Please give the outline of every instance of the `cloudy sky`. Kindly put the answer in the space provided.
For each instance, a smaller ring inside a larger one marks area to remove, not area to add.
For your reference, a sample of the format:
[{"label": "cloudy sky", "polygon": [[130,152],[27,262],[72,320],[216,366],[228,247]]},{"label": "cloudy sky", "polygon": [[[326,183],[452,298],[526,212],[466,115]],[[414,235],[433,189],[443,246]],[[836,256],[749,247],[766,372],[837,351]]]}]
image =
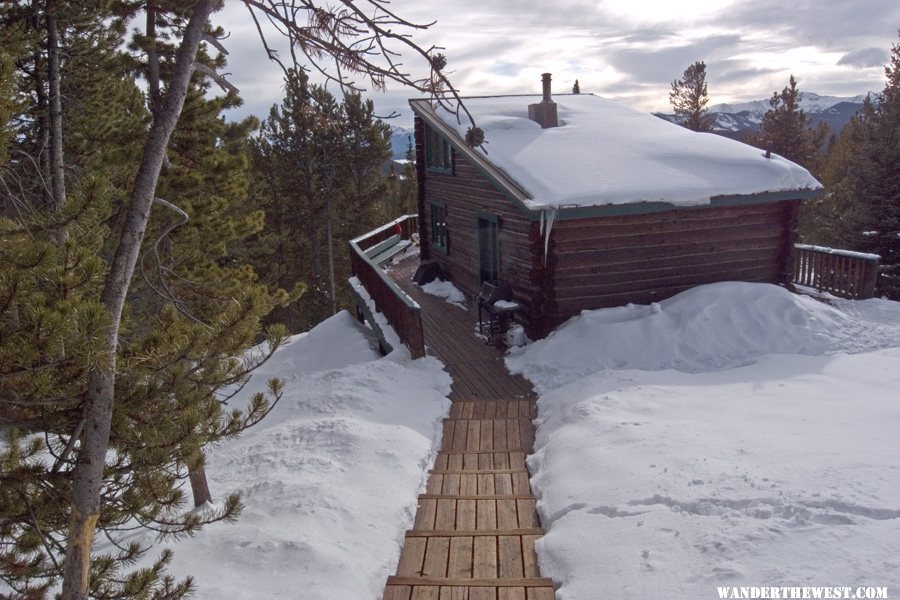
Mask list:
[{"label": "cloudy sky", "polygon": [[[693,61],[705,60],[711,104],[762,99],[785,86],[791,73],[798,78],[800,89],[825,95],[852,96],[883,88],[883,67],[900,28],[900,2],[896,0],[448,0],[391,0],[390,9],[408,19],[420,23],[437,21],[430,29],[414,34],[421,46],[444,46],[452,81],[464,95],[540,93],[540,73],[553,72],[554,90],[568,91],[577,77],[584,92],[593,92],[647,111],[667,111],[669,86]],[[266,59],[255,28],[241,2],[230,0],[213,21],[229,30],[229,78],[241,89],[246,105],[240,112],[263,116],[282,95],[280,69]],[[371,93],[380,112],[401,111],[397,125],[409,125],[408,91],[394,86],[385,93]],[[409,64],[410,68],[424,75],[424,65]]]}]

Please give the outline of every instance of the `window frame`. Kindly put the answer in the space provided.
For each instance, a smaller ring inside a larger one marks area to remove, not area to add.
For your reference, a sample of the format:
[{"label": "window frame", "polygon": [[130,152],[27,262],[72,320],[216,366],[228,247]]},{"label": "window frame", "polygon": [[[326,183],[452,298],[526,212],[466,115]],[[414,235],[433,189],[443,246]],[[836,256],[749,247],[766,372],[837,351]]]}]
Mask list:
[{"label": "window frame", "polygon": [[426,124],[425,129],[425,143],[424,145],[426,170],[429,172],[449,175],[453,175],[453,149],[449,142],[446,138]]},{"label": "window frame", "polygon": [[[449,233],[447,225],[447,205],[443,202],[432,201],[430,204],[430,223],[431,247],[443,254],[449,255]],[[438,219],[439,214],[443,219]]]}]

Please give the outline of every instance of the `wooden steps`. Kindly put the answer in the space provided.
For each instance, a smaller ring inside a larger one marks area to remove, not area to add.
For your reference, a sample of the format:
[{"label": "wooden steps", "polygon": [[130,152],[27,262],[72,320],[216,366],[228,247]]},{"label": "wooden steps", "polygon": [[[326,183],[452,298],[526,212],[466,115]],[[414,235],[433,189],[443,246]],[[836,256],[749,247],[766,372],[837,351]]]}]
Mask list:
[{"label": "wooden steps", "polygon": [[442,448],[429,475],[425,492],[420,497],[413,529],[407,532],[396,574],[388,579],[383,598],[387,600],[554,600],[553,581],[540,576],[534,542],[543,535],[530,485],[525,458],[533,443],[534,429],[531,420],[535,410],[534,402],[529,400],[509,401],[455,401],[444,424]]},{"label": "wooden steps", "polygon": [[474,336],[476,311],[460,309],[435,296],[427,295],[409,281],[419,261],[409,260],[390,268],[390,275],[422,307],[425,338],[429,353],[440,357],[453,378],[451,411],[443,423],[443,435],[440,450],[430,471],[425,491],[420,497],[413,529],[407,532],[396,574],[387,580],[383,600],[555,600],[553,581],[540,575],[534,542],[543,535],[527,470],[526,457],[534,447],[535,394],[526,379],[507,373],[501,353]]}]

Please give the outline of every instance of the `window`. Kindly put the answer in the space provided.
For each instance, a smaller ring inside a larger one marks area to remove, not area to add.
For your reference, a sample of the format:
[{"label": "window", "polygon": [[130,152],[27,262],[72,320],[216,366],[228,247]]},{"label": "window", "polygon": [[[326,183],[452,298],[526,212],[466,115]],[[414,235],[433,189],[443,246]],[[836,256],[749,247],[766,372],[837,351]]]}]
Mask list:
[{"label": "window", "polygon": [[431,203],[431,247],[437,249],[444,253],[448,253],[446,213],[446,205],[443,204]]},{"label": "window", "polygon": [[448,141],[431,128],[427,126],[425,128],[425,153],[426,167],[428,171],[447,174],[453,174],[452,155],[452,149]]}]

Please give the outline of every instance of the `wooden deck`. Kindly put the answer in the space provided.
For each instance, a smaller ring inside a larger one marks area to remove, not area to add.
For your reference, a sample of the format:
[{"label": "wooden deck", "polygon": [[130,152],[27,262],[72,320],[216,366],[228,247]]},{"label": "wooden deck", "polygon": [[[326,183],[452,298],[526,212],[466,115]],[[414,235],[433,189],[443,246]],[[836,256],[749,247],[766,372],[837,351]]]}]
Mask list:
[{"label": "wooden deck", "polygon": [[554,600],[554,589],[552,580],[541,577],[534,548],[535,540],[543,535],[531,489],[525,459],[534,447],[535,394],[527,381],[506,371],[500,352],[475,337],[476,316],[472,308],[467,311],[421,292],[410,280],[418,261],[409,259],[391,270],[391,276],[422,306],[427,350],[444,361],[453,378],[451,415],[443,422],[442,446],[428,480],[425,493],[421,495],[413,529],[407,532],[396,575],[388,578],[383,600]]},{"label": "wooden deck", "polygon": [[466,309],[450,304],[443,299],[423,292],[410,280],[418,265],[418,260],[412,257],[389,269],[388,274],[421,306],[426,345],[429,353],[441,359],[447,367],[453,377],[452,400],[524,399],[536,397],[530,383],[520,376],[509,374],[504,365],[502,353],[477,338],[477,310],[470,303]]}]

